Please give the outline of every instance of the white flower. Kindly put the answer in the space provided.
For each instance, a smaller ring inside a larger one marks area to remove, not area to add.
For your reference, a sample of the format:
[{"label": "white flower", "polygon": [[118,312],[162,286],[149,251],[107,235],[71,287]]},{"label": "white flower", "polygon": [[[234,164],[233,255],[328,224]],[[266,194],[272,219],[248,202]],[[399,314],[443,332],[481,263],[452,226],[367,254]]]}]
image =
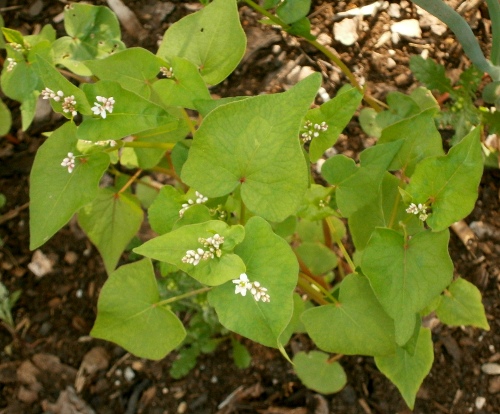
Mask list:
[{"label": "white flower", "polygon": [[161,69],[160,70],[163,75],[168,78],[173,78],[174,76],[173,68],[171,67],[168,68],[163,66],[159,68]]},{"label": "white flower", "polygon": [[407,213],[412,214],[419,215],[419,219],[424,222],[428,217],[428,211],[427,213],[428,206],[425,204],[419,203],[417,206],[415,203],[411,203],[407,209],[406,210]]},{"label": "white flower", "polygon": [[241,274],[239,279],[232,280],[233,283],[236,284],[235,289],[235,294],[240,294],[245,297],[248,290],[252,294],[255,301],[270,302],[270,297],[268,293],[266,288],[262,287],[258,281],[250,282],[247,275],[245,273]]},{"label": "white flower", "polygon": [[71,152],[69,152],[66,158],[64,158],[60,166],[67,167],[69,173],[73,173],[72,172],[75,167],[75,157],[73,153]]},{"label": "white flower", "polygon": [[63,104],[62,105],[63,112],[67,113],[71,112],[72,116],[76,116],[77,115],[76,106],[76,101],[73,95],[70,96],[66,97],[65,96]]},{"label": "white flower", "polygon": [[324,131],[328,130],[328,124],[324,121],[319,124],[312,124],[312,122],[308,120],[307,120],[302,128],[306,130],[301,135],[302,140],[304,143],[308,142],[312,140],[312,138],[316,138],[321,135],[319,134]]},{"label": "white flower", "polygon": [[189,199],[188,198],[187,203],[184,203],[180,206],[182,207],[179,211],[179,217],[183,217],[184,212],[190,207],[195,204],[202,204],[204,203],[209,199],[197,191],[196,192],[195,190],[196,200]]},{"label": "white flower", "polygon": [[[114,107],[115,101],[113,97],[108,98],[100,96],[96,96],[96,99],[98,102],[94,102],[94,106],[90,109],[94,112],[95,115],[99,115],[103,118],[106,118],[106,111],[110,113],[112,113]],[[103,103],[102,104],[98,103],[99,102]]]},{"label": "white flower", "polygon": [[6,59],[8,64],[6,70],[8,72],[12,71],[17,64],[17,62],[12,58],[8,58]]},{"label": "white flower", "polygon": [[239,278],[240,279],[235,279],[231,281],[235,284],[236,284],[235,289],[235,294],[241,294],[242,296],[246,296],[246,294],[247,290],[251,289],[252,285],[249,282],[248,276],[244,273],[242,273]]}]

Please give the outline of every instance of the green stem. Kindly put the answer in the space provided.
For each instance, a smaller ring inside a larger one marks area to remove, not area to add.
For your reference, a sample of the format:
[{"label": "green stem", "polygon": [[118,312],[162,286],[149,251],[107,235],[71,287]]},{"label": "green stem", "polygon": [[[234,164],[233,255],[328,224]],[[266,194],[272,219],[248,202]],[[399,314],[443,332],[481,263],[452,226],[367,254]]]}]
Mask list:
[{"label": "green stem", "polygon": [[326,221],[331,232],[333,236],[333,238],[336,244],[337,244],[349,266],[352,273],[354,273],[356,267],[342,242],[341,239],[337,233],[336,229],[332,222],[329,216],[326,220]]},{"label": "green stem", "polygon": [[212,289],[212,287],[205,287],[189,292],[173,297],[163,300],[157,303],[156,302],[156,306],[162,306],[193,296],[206,292]]},{"label": "green stem", "polygon": [[[331,302],[326,301],[327,303],[338,303],[338,301],[335,297],[331,295],[331,293],[315,280],[305,273],[301,272],[299,275],[299,279],[301,277],[309,283],[309,284],[314,286],[319,289],[324,296],[330,299]],[[325,301],[325,300],[323,297],[323,301]]]},{"label": "green stem", "polygon": [[132,141],[130,142],[125,142],[123,143],[123,147],[141,148],[154,148],[159,149],[172,150],[175,144],[171,143],[162,143],[148,142],[136,141]]},{"label": "green stem", "polygon": [[187,112],[183,107],[182,109],[182,113],[188,127],[192,135],[194,136],[196,129],[192,121]]},{"label": "green stem", "polygon": [[248,5],[261,14],[265,16],[275,23],[283,28],[285,30],[289,30],[290,26],[284,22],[278,17],[272,14],[262,7],[253,1],[251,0],[244,0]]},{"label": "green stem", "polygon": [[312,286],[306,279],[301,276],[304,274],[299,274],[298,285],[309,297],[310,298],[320,305],[324,305],[331,304],[327,301],[326,301],[319,291],[315,290]]}]

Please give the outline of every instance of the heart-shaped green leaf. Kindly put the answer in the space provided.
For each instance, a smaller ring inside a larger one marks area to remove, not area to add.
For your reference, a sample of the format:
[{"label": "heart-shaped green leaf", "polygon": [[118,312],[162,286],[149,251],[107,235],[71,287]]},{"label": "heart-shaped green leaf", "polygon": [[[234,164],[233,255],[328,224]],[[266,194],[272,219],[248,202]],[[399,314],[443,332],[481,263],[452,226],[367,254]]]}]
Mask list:
[{"label": "heart-shaped green leaf", "polygon": [[431,333],[430,329],[421,328],[413,355],[404,348],[398,348],[393,355],[375,357],[376,364],[380,371],[385,375],[396,385],[408,406],[413,409],[417,392],[424,379],[431,369],[434,357]]},{"label": "heart-shaped green leaf", "polygon": [[35,249],[44,243],[71,219],[73,214],[97,196],[99,181],[109,164],[109,155],[100,152],[76,158],[74,170],[70,173],[66,167],[60,165],[70,152],[78,155],[76,148],[76,127],[72,122],[68,122],[53,132],[37,152],[30,176],[30,249]]},{"label": "heart-shaped green leaf", "polygon": [[308,172],[298,137],[299,123],[309,107],[319,86],[320,76],[316,74],[305,79],[285,93],[259,96],[221,106],[209,113],[195,134],[193,143],[181,175],[182,180],[208,197],[218,197],[228,194],[241,185],[241,198],[250,211],[271,221],[281,221],[290,215],[294,214],[308,186]]},{"label": "heart-shaped green leaf", "polygon": [[132,238],[137,233],[143,220],[143,213],[138,201],[133,195],[125,193],[118,193],[110,189],[100,189],[99,193],[95,199],[80,210],[78,214],[78,222],[89,238],[98,249],[103,259],[107,272],[110,273],[114,270],[121,254]]},{"label": "heart-shaped green leaf", "polygon": [[[235,248],[235,253],[242,259],[246,266],[246,273],[250,282],[259,282],[262,287],[266,288],[270,298],[270,302],[256,301],[250,292],[244,296],[235,293],[235,284],[230,281],[210,291],[208,297],[210,303],[215,309],[222,324],[227,328],[252,340],[271,347],[280,347],[279,339],[281,334],[287,326],[293,314],[293,292],[297,282],[298,267],[296,258],[289,245],[281,238],[273,233],[271,226],[260,217],[252,217],[245,226],[245,240]],[[238,279],[239,275],[233,279]]]},{"label": "heart-shaped green leaf", "polygon": [[329,362],[329,355],[319,351],[313,351],[306,353],[301,351],[296,354],[293,359],[294,367],[298,377],[307,387],[323,394],[328,394],[338,392],[345,386],[347,379],[345,372],[341,365],[337,362]]},{"label": "heart-shaped green leaf", "polygon": [[447,230],[437,233],[426,231],[419,232],[407,240],[402,234],[390,229],[378,228],[373,233],[363,253],[361,268],[368,278],[375,294],[385,310],[394,319],[396,332],[396,342],[402,347],[411,337],[414,331],[416,319],[415,315],[423,309],[450,284],[453,274],[453,265],[448,252],[449,233]]},{"label": "heart-shaped green leaf", "polygon": [[227,77],[236,67],[243,56],[246,46],[246,37],[241,26],[236,1],[214,0],[204,8],[172,24],[166,32],[160,45],[157,55],[170,62],[176,56],[185,58],[196,65],[199,69],[202,76],[207,83],[214,85],[219,83]]},{"label": "heart-shaped green leaf", "polygon": [[161,359],[180,344],[187,335],[182,324],[172,311],[159,304],[160,298],[152,264],[148,258],[134,263],[123,266],[111,274],[101,290],[97,307],[97,319],[90,334],[94,337],[114,342],[121,346],[138,357],[156,360]]},{"label": "heart-shaped green leaf", "polygon": [[427,224],[435,231],[440,231],[448,227],[455,222],[461,220],[471,212],[478,195],[478,188],[483,170],[480,137],[480,128],[476,128],[451,149],[446,156],[427,158],[417,165],[410,184],[407,190],[412,196],[415,203],[422,203],[431,202],[432,211],[427,220]]},{"label": "heart-shaped green leaf", "polygon": [[490,330],[485,314],[484,306],[483,306],[480,293],[476,286],[462,278],[458,278],[450,285],[443,295],[436,311],[438,318],[444,323],[451,326],[472,325],[486,330]]},{"label": "heart-shaped green leaf", "polygon": [[308,333],[318,347],[325,351],[353,355],[385,355],[394,352],[395,347],[394,332],[394,324],[377,300],[367,280],[363,275],[351,274],[345,278],[340,286],[339,304],[335,304],[316,307],[306,310],[301,317]]}]

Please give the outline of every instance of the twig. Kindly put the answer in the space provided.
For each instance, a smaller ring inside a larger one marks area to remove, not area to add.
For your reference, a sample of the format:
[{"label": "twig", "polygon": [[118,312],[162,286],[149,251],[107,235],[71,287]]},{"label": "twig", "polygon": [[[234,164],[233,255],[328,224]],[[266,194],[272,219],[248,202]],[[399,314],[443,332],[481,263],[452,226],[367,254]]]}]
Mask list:
[{"label": "twig", "polygon": [[29,206],[29,202],[28,202],[24,204],[23,205],[13,209],[1,216],[0,217],[0,225],[4,223],[17,216],[21,211],[25,209]]}]

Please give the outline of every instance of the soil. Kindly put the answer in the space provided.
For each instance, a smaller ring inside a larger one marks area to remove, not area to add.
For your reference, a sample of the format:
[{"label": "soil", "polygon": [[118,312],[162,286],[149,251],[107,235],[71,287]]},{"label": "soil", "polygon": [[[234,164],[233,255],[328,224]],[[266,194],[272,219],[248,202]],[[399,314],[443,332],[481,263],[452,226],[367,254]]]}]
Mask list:
[{"label": "soil", "polygon": [[[20,130],[19,104],[2,97],[12,110],[14,121],[10,136],[0,139],[0,192],[6,196],[7,203],[0,211],[0,277],[10,292],[21,289],[21,296],[12,311],[15,329],[0,325],[0,413],[175,413],[410,413],[397,390],[376,368],[373,359],[368,357],[343,357],[341,362],[347,372],[348,384],[337,395],[321,395],[305,388],[278,352],[246,341],[253,359],[249,368],[239,369],[234,365],[227,342],[223,342],[215,352],[202,356],[194,369],[182,380],[173,380],[168,373],[176,353],[158,362],[139,359],[114,344],[91,338],[89,333],[95,319],[97,298],[106,276],[102,260],[75,223],[70,223],[41,248],[52,265],[52,272],[38,278],[28,267],[34,253],[29,250],[28,217],[28,189],[30,168],[37,149],[43,141],[43,133],[58,126],[55,117],[42,117],[25,132]],[[493,169],[484,171],[477,204],[465,223],[479,222],[490,232],[467,247],[453,232],[449,251],[455,264],[455,273],[472,282],[480,289],[491,329],[455,328],[433,325],[435,361],[417,396],[414,413],[500,413],[500,377],[488,375],[481,370],[483,363],[500,361],[500,171]],[[373,17],[365,18],[366,27],[355,45],[348,47],[332,42],[344,61],[367,86],[372,95],[382,100],[391,89],[406,92],[417,86],[408,68],[409,56],[426,50],[452,74],[467,64],[460,47],[448,31],[439,36],[424,28],[421,40],[402,39],[397,45],[385,44],[375,50],[374,46],[393,18],[382,11]],[[260,17],[246,6],[240,5],[242,24],[249,37],[248,52],[238,70],[211,92],[220,96],[253,95],[284,90],[291,76],[287,68],[309,66],[324,73],[324,88],[332,96],[346,80],[310,46],[272,28],[258,23]],[[146,30],[148,36],[140,40],[125,32],[124,39],[127,46],[143,46],[155,52],[159,39],[171,23],[198,8],[197,4],[178,1],[160,3],[155,0],[127,1]],[[7,26],[29,34],[48,23],[53,24],[60,36],[64,27],[57,17],[64,7],[63,2],[0,0],[0,9]],[[365,3],[313,1],[311,18],[315,32],[328,34],[331,41],[333,15]],[[338,151],[354,157],[369,141],[354,120],[336,146]],[[482,5],[468,14],[479,40],[488,40],[487,10]],[[288,349],[290,353],[312,347],[306,336],[293,337]],[[417,17],[415,8],[404,0],[393,2],[401,5],[402,16],[398,20]],[[171,11],[163,16],[155,8],[160,4]],[[389,69],[385,63],[390,56],[397,64]]]}]

